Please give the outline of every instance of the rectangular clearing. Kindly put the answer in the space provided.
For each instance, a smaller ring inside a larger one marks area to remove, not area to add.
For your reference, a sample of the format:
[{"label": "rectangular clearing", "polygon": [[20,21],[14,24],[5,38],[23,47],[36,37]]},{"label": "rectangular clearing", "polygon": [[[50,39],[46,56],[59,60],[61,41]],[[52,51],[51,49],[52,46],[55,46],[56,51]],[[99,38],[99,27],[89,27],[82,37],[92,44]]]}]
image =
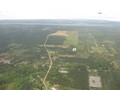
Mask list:
[{"label": "rectangular clearing", "polygon": [[98,88],[102,87],[101,80],[101,78],[97,76],[89,76],[89,85],[90,87],[94,87]]}]

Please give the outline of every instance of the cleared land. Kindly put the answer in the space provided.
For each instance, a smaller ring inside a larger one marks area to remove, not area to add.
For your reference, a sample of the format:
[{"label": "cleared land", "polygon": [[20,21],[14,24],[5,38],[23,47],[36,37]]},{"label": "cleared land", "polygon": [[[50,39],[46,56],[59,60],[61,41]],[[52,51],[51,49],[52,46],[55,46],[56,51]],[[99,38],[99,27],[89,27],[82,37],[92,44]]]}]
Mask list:
[{"label": "cleared land", "polygon": [[71,46],[69,45],[77,46],[78,44],[78,40],[79,34],[78,36],[78,31],[68,31],[67,34],[66,40],[64,41],[64,45]]},{"label": "cleared land", "polygon": [[68,34],[68,31],[58,31],[55,33],[49,35],[56,36],[68,36],[67,32]]},{"label": "cleared land", "polygon": [[89,85],[90,87],[94,87],[98,88],[102,87],[101,81],[100,77],[96,76],[89,76]]}]

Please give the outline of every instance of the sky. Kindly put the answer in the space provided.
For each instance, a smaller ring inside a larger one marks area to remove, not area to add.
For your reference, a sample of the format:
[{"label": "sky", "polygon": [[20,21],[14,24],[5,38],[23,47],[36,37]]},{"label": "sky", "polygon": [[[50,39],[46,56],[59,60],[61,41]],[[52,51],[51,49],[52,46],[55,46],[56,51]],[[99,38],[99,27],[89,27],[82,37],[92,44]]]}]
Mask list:
[{"label": "sky", "polygon": [[[6,19],[96,19],[113,20],[120,21],[120,5],[120,0],[0,0],[0,18],[1,20]],[[98,14],[98,12],[100,12],[103,14]]]}]

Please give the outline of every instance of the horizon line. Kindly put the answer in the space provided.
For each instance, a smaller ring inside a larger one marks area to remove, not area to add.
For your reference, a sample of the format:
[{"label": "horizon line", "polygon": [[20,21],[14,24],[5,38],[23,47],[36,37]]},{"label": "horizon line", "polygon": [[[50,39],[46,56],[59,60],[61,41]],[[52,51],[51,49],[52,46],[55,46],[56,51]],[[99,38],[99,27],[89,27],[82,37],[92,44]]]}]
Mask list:
[{"label": "horizon line", "polygon": [[88,18],[22,18],[24,19],[20,18],[21,19],[17,18],[11,18],[7,19],[0,19],[0,21],[9,20],[94,20],[103,21],[107,21],[120,22],[120,20],[116,20],[106,19],[102,19]]}]

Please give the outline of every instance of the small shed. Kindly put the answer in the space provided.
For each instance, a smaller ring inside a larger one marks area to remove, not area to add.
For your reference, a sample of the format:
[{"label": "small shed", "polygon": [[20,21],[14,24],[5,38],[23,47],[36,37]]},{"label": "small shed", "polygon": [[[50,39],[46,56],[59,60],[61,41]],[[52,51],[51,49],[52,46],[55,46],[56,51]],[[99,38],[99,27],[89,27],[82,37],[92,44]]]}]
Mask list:
[{"label": "small shed", "polygon": [[75,52],[78,50],[75,48],[73,48],[72,51]]}]

